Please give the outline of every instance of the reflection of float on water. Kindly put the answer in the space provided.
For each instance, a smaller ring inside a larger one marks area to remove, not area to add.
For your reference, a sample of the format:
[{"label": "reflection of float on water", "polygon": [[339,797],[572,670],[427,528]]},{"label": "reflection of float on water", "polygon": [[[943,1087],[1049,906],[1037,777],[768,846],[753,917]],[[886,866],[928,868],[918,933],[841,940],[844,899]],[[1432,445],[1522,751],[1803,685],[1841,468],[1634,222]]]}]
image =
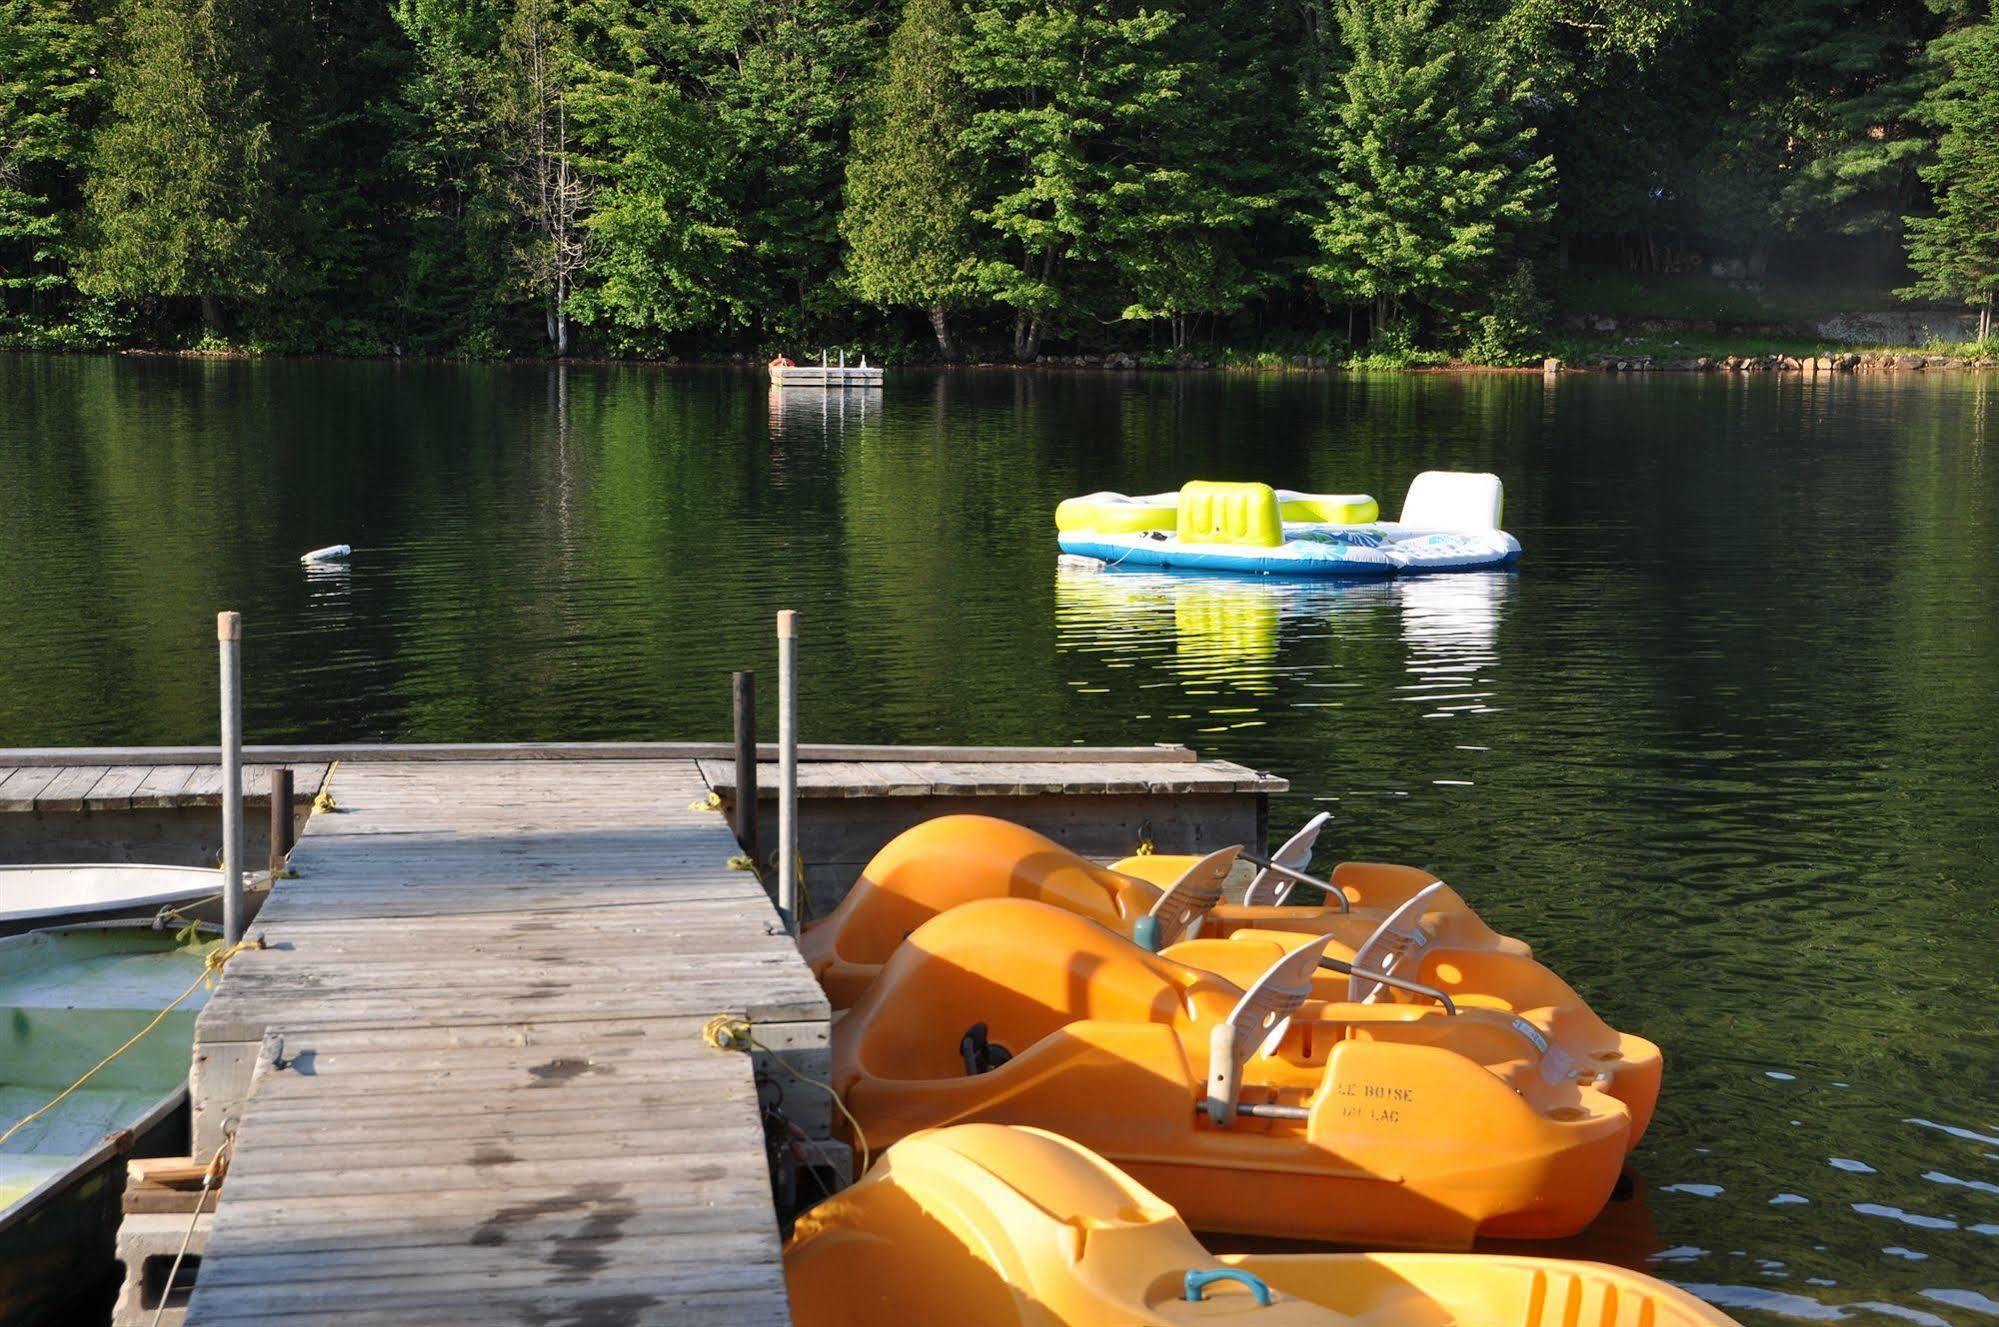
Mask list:
[{"label": "reflection of float on water", "polygon": [[879,390],[833,387],[805,392],[774,387],[769,392],[769,421],[773,437],[795,434],[801,439],[836,437],[851,425],[860,426],[879,415],[882,400]]},{"label": "reflection of float on water", "polygon": [[1059,570],[1056,581],[1057,641],[1067,649],[1125,657],[1155,655],[1170,636],[1175,670],[1192,677],[1228,681],[1247,690],[1273,690],[1277,656],[1287,623],[1326,622],[1339,611],[1377,611],[1393,600],[1392,582],[1214,575],[1194,576],[1147,572]]},{"label": "reflection of float on water", "polygon": [[1413,647],[1438,653],[1489,654],[1495,649],[1502,608],[1513,587],[1514,574],[1503,571],[1403,578],[1394,583],[1394,596],[1402,608],[1404,640]]},{"label": "reflection of float on water", "polygon": [[1105,655],[1125,663],[1170,656],[1173,670],[1192,680],[1214,680],[1266,694],[1274,689],[1283,637],[1303,638],[1342,623],[1376,637],[1393,631],[1381,618],[1390,607],[1398,609],[1410,680],[1400,687],[1413,700],[1433,702],[1440,713],[1486,709],[1480,674],[1497,665],[1497,629],[1515,577],[1507,571],[1377,580],[1181,574],[1059,568],[1055,588],[1057,641],[1067,651]]},{"label": "reflection of float on water", "polygon": [[1498,665],[1497,637],[1504,604],[1512,589],[1515,576],[1507,571],[1406,578],[1396,581],[1392,588],[1402,614],[1402,636],[1408,648],[1407,668],[1412,680],[1397,688],[1411,699],[1431,703],[1433,716],[1486,711],[1493,693],[1485,688],[1479,674]]}]

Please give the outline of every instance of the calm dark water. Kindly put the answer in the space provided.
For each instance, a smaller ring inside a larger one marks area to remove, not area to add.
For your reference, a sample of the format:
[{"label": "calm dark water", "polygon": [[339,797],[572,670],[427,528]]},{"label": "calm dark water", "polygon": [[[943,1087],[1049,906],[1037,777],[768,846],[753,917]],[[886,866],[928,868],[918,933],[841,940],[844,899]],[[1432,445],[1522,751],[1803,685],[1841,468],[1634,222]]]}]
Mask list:
[{"label": "calm dark water", "polygon": [[[1608,1017],[1666,1047],[1668,1099],[1638,1159],[1647,1196],[1618,1209],[1586,1251],[1652,1268],[1753,1319],[1991,1324],[1999,1310],[1999,381],[1955,374],[1867,380],[1426,378],[901,375],[877,398],[804,395],[778,408],[755,375],[657,369],[201,363],[0,357],[0,745],[213,741],[213,611],[244,611],[251,740],[724,737],[730,668],[773,669],[772,611],[802,610],[807,739],[1048,743],[1177,740],[1289,775],[1279,828],[1331,807],[1337,852],[1436,868],[1503,929],[1527,938]],[[1303,489],[1374,492],[1392,513],[1410,476],[1426,466],[1498,471],[1526,554],[1517,573],[1342,586],[1056,572],[1050,510],[1060,497],[1097,488],[1160,491],[1191,477],[1260,478]],[[333,541],[356,546],[347,570],[305,573],[297,553]]]}]

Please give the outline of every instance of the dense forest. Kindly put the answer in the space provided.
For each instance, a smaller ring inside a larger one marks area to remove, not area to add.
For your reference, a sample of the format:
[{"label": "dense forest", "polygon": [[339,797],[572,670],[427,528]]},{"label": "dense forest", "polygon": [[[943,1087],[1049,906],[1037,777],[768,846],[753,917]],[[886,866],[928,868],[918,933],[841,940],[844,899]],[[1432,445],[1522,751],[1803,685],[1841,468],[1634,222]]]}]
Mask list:
[{"label": "dense forest", "polygon": [[1827,279],[1985,311],[1999,288],[1999,18],[1980,0],[992,0],[0,0],[0,345],[238,347],[273,353],[697,355],[856,344],[880,354],[1031,359],[1047,351],[1118,348],[1191,356],[1217,343],[1395,354],[1428,347],[1497,363],[1535,352],[1559,281],[1581,269],[1649,279]]}]

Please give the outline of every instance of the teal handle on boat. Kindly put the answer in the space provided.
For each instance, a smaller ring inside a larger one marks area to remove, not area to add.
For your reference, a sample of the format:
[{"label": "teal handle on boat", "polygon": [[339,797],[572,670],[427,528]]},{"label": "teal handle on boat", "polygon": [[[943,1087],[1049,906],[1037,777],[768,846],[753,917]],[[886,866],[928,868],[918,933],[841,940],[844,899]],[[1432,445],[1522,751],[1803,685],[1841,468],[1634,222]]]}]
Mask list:
[{"label": "teal handle on boat", "polygon": [[1134,943],[1148,952],[1156,953],[1160,950],[1161,928],[1158,918],[1148,915],[1138,918],[1134,924],[1133,935]]},{"label": "teal handle on boat", "polygon": [[1203,1302],[1205,1289],[1216,1282],[1229,1281],[1239,1283],[1248,1289],[1259,1307],[1270,1307],[1274,1301],[1273,1293],[1267,1283],[1250,1272],[1234,1268],[1223,1268],[1208,1270],[1187,1270],[1184,1280],[1184,1299],[1189,1302]]}]

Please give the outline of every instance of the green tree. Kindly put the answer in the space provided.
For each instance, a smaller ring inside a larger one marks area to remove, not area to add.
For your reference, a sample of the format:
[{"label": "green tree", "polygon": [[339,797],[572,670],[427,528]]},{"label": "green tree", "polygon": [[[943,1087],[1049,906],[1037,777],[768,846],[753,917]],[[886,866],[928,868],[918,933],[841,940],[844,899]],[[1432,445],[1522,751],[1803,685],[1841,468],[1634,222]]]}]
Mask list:
[{"label": "green tree", "polygon": [[958,51],[967,31],[955,0],[907,0],[900,23],[890,38],[884,72],[858,111],[846,170],[844,207],[838,228],[846,246],[846,282],[862,300],[882,306],[912,306],[926,311],[941,354],[949,361],[958,355],[949,315],[977,295],[972,168],[960,143],[971,123],[971,101],[957,70]]},{"label": "green tree", "polygon": [[268,51],[279,16],[255,0],[125,0],[116,16],[122,39],[109,75],[111,94],[108,120],[95,139],[86,191],[88,245],[81,282],[85,289],[126,298],[162,296],[197,300],[209,335],[222,334],[223,300],[260,291],[269,269],[255,243],[257,214],[267,204],[269,181]]},{"label": "green tree", "polygon": [[63,223],[75,206],[91,124],[99,104],[97,66],[103,57],[104,32],[94,6],[70,0],[0,0],[0,331],[5,331],[17,315],[26,328],[55,316],[73,290]]},{"label": "green tree", "polygon": [[961,54],[961,73],[981,102],[963,139],[979,163],[987,183],[977,217],[988,232],[976,274],[984,291],[1014,312],[1013,354],[1020,360],[1034,359],[1049,319],[1080,307],[1076,291],[1091,266],[1108,258],[1146,196],[1157,197],[1131,148],[1180,96],[1187,68],[1174,57],[1166,38],[1176,24],[1173,13],[1141,9],[1121,17],[1091,0],[1000,0],[970,13],[971,35]]},{"label": "green tree", "polygon": [[315,0],[313,4],[283,7],[270,25],[271,52],[265,100],[271,111],[268,191],[256,218],[254,244],[264,257],[265,275],[242,313],[252,343],[275,350],[380,353],[392,344],[395,273],[404,247],[411,194],[394,161],[399,127],[393,92],[407,76],[411,62],[410,46],[381,0]]},{"label": "green tree", "polygon": [[1916,61],[1938,22],[1926,0],[1787,0],[1746,10],[1747,42],[1737,74],[1719,89],[1730,113],[1720,138],[1736,145],[1736,155],[1771,162],[1764,179],[1784,233],[1841,232],[1849,234],[1888,234],[1919,188],[1915,171],[1927,145],[1909,117],[1924,88]]},{"label": "green tree", "polygon": [[399,344],[430,352],[460,349],[489,353],[505,347],[512,295],[507,288],[509,222],[497,125],[499,48],[508,13],[507,0],[396,0],[391,12],[410,47],[410,62],[388,106],[395,126],[390,160],[404,191],[403,239],[393,281],[394,332]]},{"label": "green tree", "polygon": [[1517,236],[1545,221],[1554,168],[1550,158],[1530,155],[1534,132],[1519,115],[1528,90],[1502,57],[1454,22],[1438,20],[1435,0],[1342,0],[1336,15],[1351,60],[1322,120],[1322,200],[1308,215],[1318,255],[1309,272],[1340,299],[1370,303],[1376,330],[1387,327],[1414,304],[1459,300],[1492,275]]},{"label": "green tree", "polygon": [[1987,20],[1937,40],[1932,50],[1946,76],[1920,106],[1920,118],[1942,130],[1934,162],[1922,168],[1922,177],[1935,191],[1936,207],[1932,215],[1906,217],[1909,263],[1919,279],[1902,294],[1910,297],[1961,300],[1980,308],[1979,340],[1992,336],[1993,307],[1999,296],[1999,3]]},{"label": "green tree", "polygon": [[886,0],[685,0],[685,10],[665,14],[665,22],[684,31],[684,66],[673,72],[711,123],[722,155],[718,176],[728,210],[725,221],[745,246],[735,265],[731,307],[747,309],[760,332],[790,337],[840,308],[838,224],[852,113],[879,53],[891,9]]},{"label": "green tree", "polygon": [[[1124,318],[1165,318],[1175,352],[1186,350],[1195,316],[1233,313],[1278,279],[1279,255],[1257,246],[1259,224],[1276,215],[1287,193],[1278,145],[1286,140],[1276,62],[1284,10],[1251,0],[1195,0],[1179,16],[1168,38],[1181,77],[1174,96],[1160,99],[1156,114],[1134,125],[1129,155],[1134,167],[1113,185],[1107,248],[1128,300]],[[1247,143],[1265,144],[1265,150],[1244,152]]]},{"label": "green tree", "polygon": [[586,227],[590,257],[585,280],[573,300],[577,316],[624,350],[656,351],[665,337],[692,329],[723,330],[743,327],[753,315],[740,274],[746,263],[746,245],[733,223],[727,192],[726,156],[718,150],[705,109],[667,80],[672,48],[662,51],[658,26],[608,3],[590,13],[574,104],[582,168],[598,181]]}]

